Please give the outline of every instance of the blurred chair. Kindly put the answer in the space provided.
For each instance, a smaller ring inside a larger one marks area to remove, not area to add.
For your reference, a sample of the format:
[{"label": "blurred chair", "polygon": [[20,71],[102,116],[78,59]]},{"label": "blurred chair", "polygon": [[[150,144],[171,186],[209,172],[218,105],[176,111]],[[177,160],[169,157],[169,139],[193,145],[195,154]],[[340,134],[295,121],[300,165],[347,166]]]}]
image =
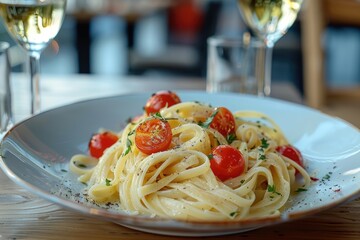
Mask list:
[{"label": "blurred chair", "polygon": [[206,69],[207,38],[215,33],[218,19],[222,4],[221,1],[207,1],[201,10],[199,6],[195,6],[192,0],[184,0],[167,12],[168,30],[168,42],[165,51],[153,56],[144,56],[140,53],[134,52],[130,57],[129,69],[131,74],[143,74],[148,71],[169,72],[172,74],[177,74],[197,76],[204,76]]},{"label": "blurred chair", "polygon": [[[324,61],[326,53],[324,51],[323,39],[326,28],[330,25],[360,27],[360,0],[307,0],[304,4],[301,23],[302,27],[303,58],[304,70],[304,81],[305,99],[307,104],[312,107],[319,108],[323,107],[328,99],[351,98],[360,101],[360,78],[359,83],[356,87],[347,88],[343,87],[331,88],[328,87],[324,72],[326,66]],[[338,47],[342,47],[340,42]]]}]

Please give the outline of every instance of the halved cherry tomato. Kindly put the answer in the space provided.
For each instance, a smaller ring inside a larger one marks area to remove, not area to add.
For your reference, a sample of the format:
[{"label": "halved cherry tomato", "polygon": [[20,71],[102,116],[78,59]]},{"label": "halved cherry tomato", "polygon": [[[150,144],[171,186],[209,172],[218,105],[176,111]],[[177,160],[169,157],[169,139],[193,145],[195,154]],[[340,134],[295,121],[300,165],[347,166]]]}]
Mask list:
[{"label": "halved cherry tomato", "polygon": [[101,132],[103,133],[98,133],[93,135],[88,145],[89,149],[90,155],[96,158],[100,158],[103,154],[104,150],[113,145],[118,139],[117,135],[114,134],[110,132]]},{"label": "halved cherry tomato", "polygon": [[213,149],[212,153],[210,156],[210,166],[214,174],[222,181],[228,180],[228,179],[236,177],[240,175],[244,172],[245,162],[243,156],[239,150],[229,145],[220,145]]},{"label": "halved cherry tomato", "polygon": [[146,154],[150,154],[166,150],[168,149],[171,143],[172,139],[172,134],[170,124],[166,121],[154,118],[146,121],[140,124],[137,128],[135,134],[135,143],[138,148],[142,152]]},{"label": "halved cherry tomato", "polygon": [[[291,145],[285,145],[283,146],[278,146],[276,149],[276,151],[280,153],[282,155],[294,161],[298,164],[303,167],[303,158],[300,151],[293,146]],[[297,169],[296,172],[297,173],[298,173]]]},{"label": "halved cherry tomato", "polygon": [[230,134],[235,132],[235,120],[233,115],[231,112],[231,111],[224,107],[220,107],[216,109],[217,113],[214,117],[210,125],[210,127],[216,130],[220,133],[225,137],[226,137]]},{"label": "halved cherry tomato", "polygon": [[150,115],[158,112],[163,108],[167,106],[168,107],[169,107],[181,102],[179,96],[175,93],[171,91],[159,91],[151,96],[148,100],[144,108],[147,114]]}]

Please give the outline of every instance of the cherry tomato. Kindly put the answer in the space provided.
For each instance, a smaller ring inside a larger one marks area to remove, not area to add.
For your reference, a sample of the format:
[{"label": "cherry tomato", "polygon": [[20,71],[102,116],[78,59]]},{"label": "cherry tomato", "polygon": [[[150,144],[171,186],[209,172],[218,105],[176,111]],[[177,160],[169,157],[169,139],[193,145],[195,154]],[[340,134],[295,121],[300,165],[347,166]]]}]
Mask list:
[{"label": "cherry tomato", "polygon": [[159,112],[162,108],[167,107],[165,106],[169,107],[181,102],[180,98],[179,97],[176,93],[169,91],[159,91],[151,96],[148,100],[145,106],[145,110],[148,115]]},{"label": "cherry tomato", "polygon": [[220,107],[216,109],[217,113],[214,117],[210,125],[210,127],[216,130],[220,133],[225,137],[226,137],[230,134],[235,132],[235,120],[233,115],[231,112],[231,111],[224,107]]},{"label": "cherry tomato", "polygon": [[155,119],[150,119],[140,124],[137,128],[135,134],[135,143],[140,151],[146,154],[150,154],[166,150],[168,149],[171,143],[172,139],[172,134],[170,124],[166,121],[154,118]]},{"label": "cherry tomato", "polygon": [[103,154],[104,150],[113,145],[118,139],[117,135],[114,134],[110,132],[101,132],[103,133],[98,133],[93,135],[88,145],[89,149],[90,155],[96,158],[100,158]]},{"label": "cherry tomato", "polygon": [[[282,155],[294,161],[298,164],[303,167],[303,158],[299,150],[294,147],[295,146],[289,145],[286,145],[282,146],[278,146],[276,149],[276,151],[280,153]],[[297,173],[298,173],[297,169],[296,172]]]},{"label": "cherry tomato", "polygon": [[239,150],[229,145],[220,145],[213,149],[210,159],[210,166],[214,174],[222,181],[239,176],[244,172],[245,162],[243,156]]}]

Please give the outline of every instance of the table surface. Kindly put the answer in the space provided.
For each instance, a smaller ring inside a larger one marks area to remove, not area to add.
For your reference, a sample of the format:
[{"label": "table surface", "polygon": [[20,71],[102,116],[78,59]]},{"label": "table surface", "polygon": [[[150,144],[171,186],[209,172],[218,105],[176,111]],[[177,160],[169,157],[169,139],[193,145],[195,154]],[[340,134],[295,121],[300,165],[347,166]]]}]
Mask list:
[{"label": "table surface", "polygon": [[[150,239],[184,239],[179,237],[170,237],[145,233],[119,226],[115,224],[69,211],[36,196],[15,184],[0,170],[0,240],[7,239]],[[43,76],[41,85],[43,106],[44,110],[78,101],[87,99],[141,91],[154,91],[162,89],[189,89],[204,90],[205,82],[201,79],[177,78],[162,78],[116,77],[81,75],[72,75],[70,76]],[[273,238],[284,239],[360,239],[360,199],[358,199],[321,213],[299,220],[234,235],[214,237],[210,239],[238,239],[242,238],[251,239]],[[26,79],[21,75],[15,75],[12,80],[14,99],[14,113],[19,120],[19,110],[26,103],[23,97],[19,99],[15,96],[26,96]],[[301,103],[301,98],[297,91],[289,84],[273,84],[273,97]]]}]

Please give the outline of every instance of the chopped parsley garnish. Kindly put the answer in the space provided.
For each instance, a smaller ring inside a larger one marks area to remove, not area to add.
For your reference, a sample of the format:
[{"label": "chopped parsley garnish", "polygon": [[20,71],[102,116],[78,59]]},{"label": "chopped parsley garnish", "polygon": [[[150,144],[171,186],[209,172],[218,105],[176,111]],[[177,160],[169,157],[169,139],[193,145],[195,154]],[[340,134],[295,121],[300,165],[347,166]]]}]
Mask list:
[{"label": "chopped parsley garnish", "polygon": [[[123,156],[127,155],[131,150],[132,142],[128,137],[126,140],[126,148],[127,146],[125,153],[124,151]],[[135,130],[133,130],[129,132],[127,136],[130,136],[134,134],[135,132]]]},{"label": "chopped parsley garnish", "polygon": [[217,113],[218,113],[218,110],[214,111],[210,117],[204,122],[199,122],[198,125],[204,128],[209,128],[209,127]]},{"label": "chopped parsley garnish", "polygon": [[331,175],[330,174],[326,174],[322,179],[322,181],[326,180],[330,180]]},{"label": "chopped parsley garnish", "polygon": [[67,172],[67,170],[63,169],[60,170],[63,172]]},{"label": "chopped parsley garnish", "polygon": [[259,160],[265,160],[266,158],[266,156],[262,154],[261,156],[260,154]]},{"label": "chopped parsley garnish", "polygon": [[125,152],[124,151],[123,156],[125,156],[130,152],[131,152],[132,141],[128,138],[127,138],[126,142],[126,146],[127,148]]},{"label": "chopped parsley garnish", "polygon": [[232,134],[227,135],[226,139],[229,144],[230,144],[237,139],[236,135],[234,133],[230,133]]},{"label": "chopped parsley garnish", "polygon": [[277,192],[275,186],[276,185],[268,185],[267,191],[278,195],[281,195],[281,193]]},{"label": "chopped parsley garnish", "polygon": [[230,215],[230,217],[236,218],[235,217],[240,213],[236,211],[235,212],[231,212]]},{"label": "chopped parsley garnish", "polygon": [[164,121],[165,120],[159,112],[152,114],[152,118],[153,117],[157,119],[163,120]]},{"label": "chopped parsley garnish", "polygon": [[135,129],[131,131],[128,133],[128,136],[130,136],[134,134],[136,130]]},{"label": "chopped parsley garnish", "polygon": [[261,140],[261,146],[259,146],[263,149],[265,149],[269,147],[269,143],[268,143],[267,139],[263,138]]},{"label": "chopped parsley garnish", "polygon": [[208,157],[210,159],[214,158],[213,157],[213,154],[209,154]]},{"label": "chopped parsley garnish", "polygon": [[294,192],[300,193],[298,192],[304,192],[308,190],[304,188],[299,188]]},{"label": "chopped parsley garnish", "polygon": [[333,172],[328,172],[328,173],[324,175],[321,179],[321,181],[324,185],[326,182],[326,181],[330,181],[330,180],[332,173]]},{"label": "chopped parsley garnish", "polygon": [[177,120],[177,118],[165,118],[159,113],[161,112],[158,112],[152,115],[152,117],[156,119],[158,119],[162,121],[175,120]]},{"label": "chopped parsley garnish", "polygon": [[107,179],[104,181],[106,182],[106,186],[111,186],[111,180]]}]

